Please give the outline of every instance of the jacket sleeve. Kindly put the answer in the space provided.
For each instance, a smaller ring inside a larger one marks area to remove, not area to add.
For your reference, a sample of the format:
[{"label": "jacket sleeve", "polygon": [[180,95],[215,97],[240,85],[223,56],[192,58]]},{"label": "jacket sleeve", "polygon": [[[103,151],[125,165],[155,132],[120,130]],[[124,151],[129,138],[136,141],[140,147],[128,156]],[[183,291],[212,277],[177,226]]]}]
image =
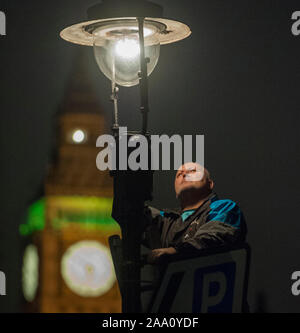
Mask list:
[{"label": "jacket sleeve", "polygon": [[162,247],[161,242],[162,218],[161,211],[153,207],[149,206],[145,206],[144,211],[144,219],[145,217],[144,226],[144,231],[142,237],[142,244],[151,249],[161,248]]},{"label": "jacket sleeve", "polygon": [[[149,206],[145,206],[143,214],[143,221],[140,221],[143,230],[141,242],[142,244],[151,249],[160,248],[161,246],[161,242],[160,238],[162,225],[160,210]],[[111,215],[116,222],[122,227],[123,223],[130,214],[132,207],[132,201],[125,196],[124,196],[122,191],[119,191],[117,195],[114,196],[112,211]]]},{"label": "jacket sleeve", "polygon": [[[175,245],[176,250],[180,253],[185,252],[185,250],[190,250],[195,249],[199,250],[224,246],[229,246],[245,240],[246,231],[246,227],[243,215],[237,204],[230,200],[218,200],[211,203],[211,209],[207,217],[206,223],[197,228],[197,222],[193,222],[196,228],[196,232],[191,236],[189,235],[189,231],[185,234],[183,242]],[[190,226],[193,229],[192,223]]]}]

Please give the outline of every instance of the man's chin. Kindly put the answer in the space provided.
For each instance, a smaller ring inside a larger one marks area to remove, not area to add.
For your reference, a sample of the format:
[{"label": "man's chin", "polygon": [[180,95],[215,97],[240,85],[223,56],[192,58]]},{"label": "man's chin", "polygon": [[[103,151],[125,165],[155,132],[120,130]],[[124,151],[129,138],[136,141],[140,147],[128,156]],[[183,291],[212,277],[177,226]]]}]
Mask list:
[{"label": "man's chin", "polygon": [[193,196],[193,195],[201,197],[206,195],[210,192],[209,191],[205,186],[200,188],[198,184],[185,184],[180,190],[178,194],[177,193],[177,198],[179,198],[185,196]]},{"label": "man's chin", "polygon": [[178,198],[179,197],[182,195],[189,193],[197,192],[201,192],[201,189],[194,184],[185,184],[180,190],[178,194]]}]

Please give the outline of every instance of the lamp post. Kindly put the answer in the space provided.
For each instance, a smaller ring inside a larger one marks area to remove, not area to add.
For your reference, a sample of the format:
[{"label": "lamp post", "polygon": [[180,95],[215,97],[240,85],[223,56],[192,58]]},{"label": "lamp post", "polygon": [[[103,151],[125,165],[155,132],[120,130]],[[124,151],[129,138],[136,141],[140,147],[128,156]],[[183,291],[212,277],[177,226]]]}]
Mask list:
[{"label": "lamp post", "polygon": [[[112,129],[117,145],[117,157],[120,140],[132,140],[135,136],[143,135],[150,139],[147,130],[147,119],[149,111],[148,98],[148,77],[154,69],[158,61],[161,45],[179,41],[189,36],[191,32],[188,26],[180,22],[163,18],[163,9],[160,5],[144,0],[103,0],[102,3],[93,6],[87,10],[88,21],[70,26],[61,31],[60,36],[67,41],[74,43],[93,47],[97,64],[105,76],[111,80],[112,92],[111,99],[114,103]],[[140,245],[142,229],[144,202],[152,199],[152,190],[153,174],[149,167],[147,171],[124,171],[118,170],[111,172],[114,179],[114,205],[113,209],[116,213],[122,232],[122,250],[123,254],[122,281],[122,312],[140,312]],[[125,138],[118,136],[119,125],[118,114],[118,86],[129,87],[140,84],[140,95],[141,99],[140,108],[142,119],[141,131],[126,133]]]}]

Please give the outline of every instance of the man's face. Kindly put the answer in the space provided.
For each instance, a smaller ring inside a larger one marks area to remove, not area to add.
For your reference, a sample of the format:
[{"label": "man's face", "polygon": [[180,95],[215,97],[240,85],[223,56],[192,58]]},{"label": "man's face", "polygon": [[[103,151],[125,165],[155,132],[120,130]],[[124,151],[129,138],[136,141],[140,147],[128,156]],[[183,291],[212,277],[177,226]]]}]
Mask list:
[{"label": "man's face", "polygon": [[203,167],[196,163],[190,162],[181,166],[178,170],[176,174],[175,181],[175,187],[176,197],[178,198],[183,195],[187,192],[197,192],[197,194],[201,195],[212,190],[213,182],[209,179],[207,171]]}]

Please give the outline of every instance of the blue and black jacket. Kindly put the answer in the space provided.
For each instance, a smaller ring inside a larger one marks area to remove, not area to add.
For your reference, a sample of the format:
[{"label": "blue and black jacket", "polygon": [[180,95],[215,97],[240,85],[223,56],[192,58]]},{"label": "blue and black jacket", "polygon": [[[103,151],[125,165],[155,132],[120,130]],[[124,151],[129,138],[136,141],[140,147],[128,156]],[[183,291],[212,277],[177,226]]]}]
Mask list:
[{"label": "blue and black jacket", "polygon": [[203,204],[196,209],[187,219],[183,220],[181,216],[182,212],[180,209],[174,210],[167,209],[162,211],[156,209],[152,207],[146,207],[145,212],[147,222],[144,235],[144,242],[152,249],[158,248],[173,247],[180,253],[194,249],[198,250],[215,248],[222,246],[233,246],[245,241],[247,230],[245,220],[243,214],[237,204],[231,200],[225,199],[220,200],[215,193],[211,193],[205,200]]}]

